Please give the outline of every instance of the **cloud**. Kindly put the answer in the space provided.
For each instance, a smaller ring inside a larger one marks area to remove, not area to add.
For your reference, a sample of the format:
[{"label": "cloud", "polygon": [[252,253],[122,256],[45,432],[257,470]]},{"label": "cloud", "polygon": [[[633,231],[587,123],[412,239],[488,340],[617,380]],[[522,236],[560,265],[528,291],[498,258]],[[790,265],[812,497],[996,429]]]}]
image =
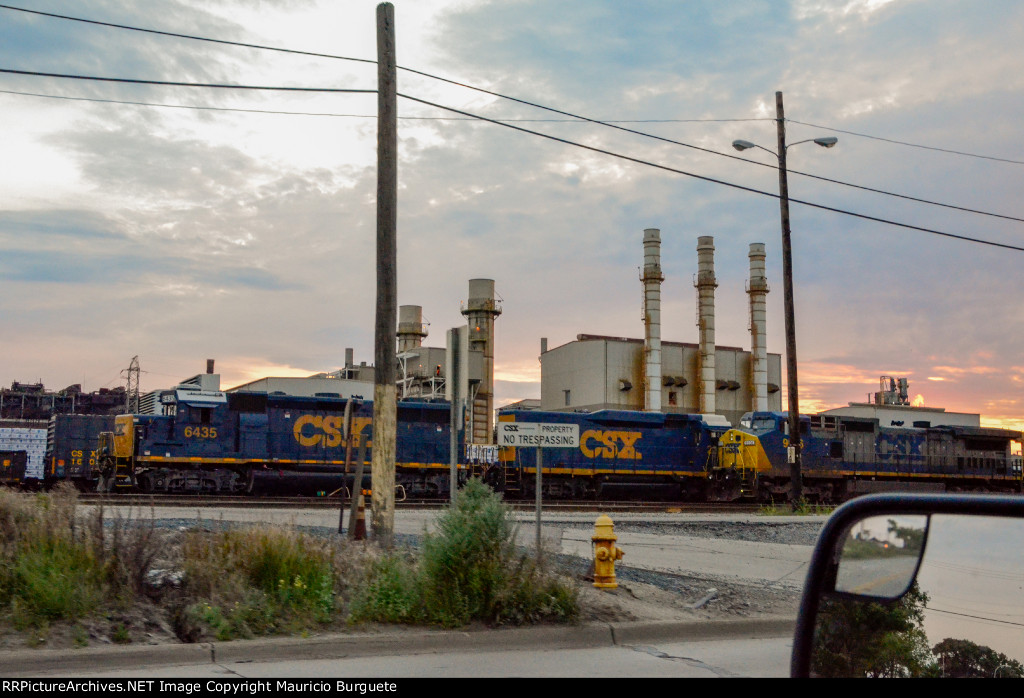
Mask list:
[{"label": "cloud", "polygon": [[[9,372],[66,384],[104,373],[121,354],[143,356],[153,374],[192,375],[210,355],[226,375],[239,365],[334,370],[348,347],[372,357],[375,292],[375,120],[279,116],[72,103],[0,94],[9,115],[9,156],[0,183],[9,194],[0,210],[0,307],[20,328],[19,339],[0,346]],[[737,137],[775,146],[774,91],[784,91],[789,143],[836,131],[840,145],[827,151],[805,143],[789,150],[790,194],[796,198],[964,235],[1019,244],[1019,223],[881,196],[799,176],[799,171],[962,206],[1018,215],[1017,166],[896,145],[903,141],[1024,160],[1018,115],[1024,108],[1020,6],[1000,0],[964,10],[950,1],[740,3],[438,2],[396,7],[400,64],[597,118],[654,120],[622,125],[723,153]],[[640,337],[642,229],[658,226],[663,238],[663,338],[694,342],[695,238],[716,237],[718,344],[749,347],[745,282],[749,242],[767,243],[769,351],[783,349],[779,201],[479,122],[404,120],[400,123],[399,302],[422,305],[432,327],[428,344],[443,345],[443,330],[462,324],[468,278],[494,278],[505,309],[496,326],[499,398],[539,396],[535,369],[541,336],[555,347],[582,332]],[[1013,405],[987,406],[1024,382],[1016,339],[1024,330],[1019,254],[792,204],[797,339],[805,409],[864,400],[882,375],[907,375],[931,405],[1012,415]],[[19,68],[217,82],[373,87],[372,66],[203,44],[6,13],[0,31],[0,63]],[[74,14],[180,32],[373,58],[373,2],[162,3],[158,12],[147,5],[87,0]],[[774,194],[779,185],[772,155],[758,151],[751,164],[590,124],[543,121],[515,125]],[[357,114],[373,114],[372,98],[295,96],[88,84],[5,76],[0,88],[121,99]],[[400,91],[495,118],[564,118],[403,71]],[[402,100],[401,116],[452,116]]]}]

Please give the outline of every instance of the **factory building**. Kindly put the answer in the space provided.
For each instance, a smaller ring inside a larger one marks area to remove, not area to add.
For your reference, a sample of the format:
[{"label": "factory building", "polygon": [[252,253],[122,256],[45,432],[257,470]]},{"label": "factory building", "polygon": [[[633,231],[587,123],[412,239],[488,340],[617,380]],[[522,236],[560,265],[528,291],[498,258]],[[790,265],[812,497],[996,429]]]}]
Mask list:
[{"label": "factory building", "polygon": [[331,373],[320,373],[305,377],[266,377],[230,388],[227,392],[246,391],[309,397],[317,397],[370,398],[373,394],[374,380],[373,367],[363,362],[359,365],[354,364],[354,350],[348,347],[345,351],[345,367]]},{"label": "factory building", "polygon": [[619,409],[719,415],[735,425],[745,412],[756,410],[781,410],[781,355],[766,353],[765,297],[769,290],[765,275],[765,246],[759,242],[749,245],[750,277],[746,289],[750,299],[749,323],[752,351],[715,345],[714,293],[717,283],[714,271],[714,243],[711,237],[699,237],[697,247],[698,271],[696,277],[698,343],[663,341],[660,293],[663,276],[660,263],[660,230],[651,228],[644,231],[644,263],[640,278],[644,288],[644,339],[579,334],[575,341],[549,350],[545,339],[541,339],[541,410],[562,411]]},{"label": "factory building", "polygon": [[822,417],[854,417],[876,419],[880,427],[891,428],[925,428],[943,426],[981,428],[980,414],[970,413],[948,412],[943,408],[912,405],[909,396],[909,383],[907,378],[901,377],[880,376],[880,390],[874,393],[872,402],[850,402],[847,406],[830,409],[820,413]]},{"label": "factory building", "polygon": [[[575,341],[549,350],[541,354],[542,376],[540,409],[547,411],[594,411],[602,409],[644,410],[642,384],[643,340],[580,334]],[[698,379],[700,350],[696,343],[661,342],[662,372],[659,411],[684,414],[701,413],[700,402],[703,390]],[[736,425],[745,412],[752,411],[753,396],[750,387],[751,353],[735,347],[717,346],[715,352],[716,377],[713,386],[715,412]],[[782,410],[780,389],[781,357],[777,354],[769,354],[769,387],[768,402],[772,410]]]},{"label": "factory building", "polygon": [[444,398],[447,348],[425,347],[421,344],[428,332],[422,318],[422,306],[404,305],[399,307],[399,318],[397,334],[398,354],[398,399],[416,398],[435,399]]}]

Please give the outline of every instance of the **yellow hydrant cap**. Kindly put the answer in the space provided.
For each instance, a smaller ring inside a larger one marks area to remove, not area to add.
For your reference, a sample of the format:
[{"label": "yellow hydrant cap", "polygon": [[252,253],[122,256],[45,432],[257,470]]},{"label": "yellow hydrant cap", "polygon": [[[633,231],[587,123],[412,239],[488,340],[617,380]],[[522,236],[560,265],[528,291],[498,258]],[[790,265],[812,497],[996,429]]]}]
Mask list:
[{"label": "yellow hydrant cap", "polygon": [[591,540],[617,540],[617,536],[613,532],[614,524],[611,518],[606,515],[600,515],[595,523],[595,532]]}]

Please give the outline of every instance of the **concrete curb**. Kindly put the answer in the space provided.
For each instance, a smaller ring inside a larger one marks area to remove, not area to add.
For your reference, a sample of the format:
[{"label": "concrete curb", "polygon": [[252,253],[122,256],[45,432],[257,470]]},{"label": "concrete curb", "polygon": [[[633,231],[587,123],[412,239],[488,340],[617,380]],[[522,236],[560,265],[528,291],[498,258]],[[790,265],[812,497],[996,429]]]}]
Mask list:
[{"label": "concrete curb", "polygon": [[76,650],[17,650],[0,653],[0,676],[11,677],[72,676],[84,672],[212,663],[260,662],[273,660],[324,659],[364,656],[529,649],[576,649],[655,642],[710,641],[730,638],[791,636],[795,626],[794,618],[768,617],[733,621],[640,622],[500,629],[496,630],[387,632],[378,634],[334,634],[308,638],[278,638],[212,643],[88,648]]}]

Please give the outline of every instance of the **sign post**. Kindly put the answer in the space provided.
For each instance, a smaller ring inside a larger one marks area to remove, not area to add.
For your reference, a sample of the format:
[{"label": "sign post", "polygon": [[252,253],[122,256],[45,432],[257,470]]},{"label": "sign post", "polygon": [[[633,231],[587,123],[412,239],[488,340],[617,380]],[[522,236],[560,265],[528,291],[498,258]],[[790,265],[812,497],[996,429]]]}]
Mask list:
[{"label": "sign post", "polygon": [[535,488],[536,530],[536,546],[538,563],[541,558],[542,485],[543,448],[579,448],[579,426],[575,424],[517,422],[501,422],[498,426],[498,446],[503,447],[536,447]]}]

